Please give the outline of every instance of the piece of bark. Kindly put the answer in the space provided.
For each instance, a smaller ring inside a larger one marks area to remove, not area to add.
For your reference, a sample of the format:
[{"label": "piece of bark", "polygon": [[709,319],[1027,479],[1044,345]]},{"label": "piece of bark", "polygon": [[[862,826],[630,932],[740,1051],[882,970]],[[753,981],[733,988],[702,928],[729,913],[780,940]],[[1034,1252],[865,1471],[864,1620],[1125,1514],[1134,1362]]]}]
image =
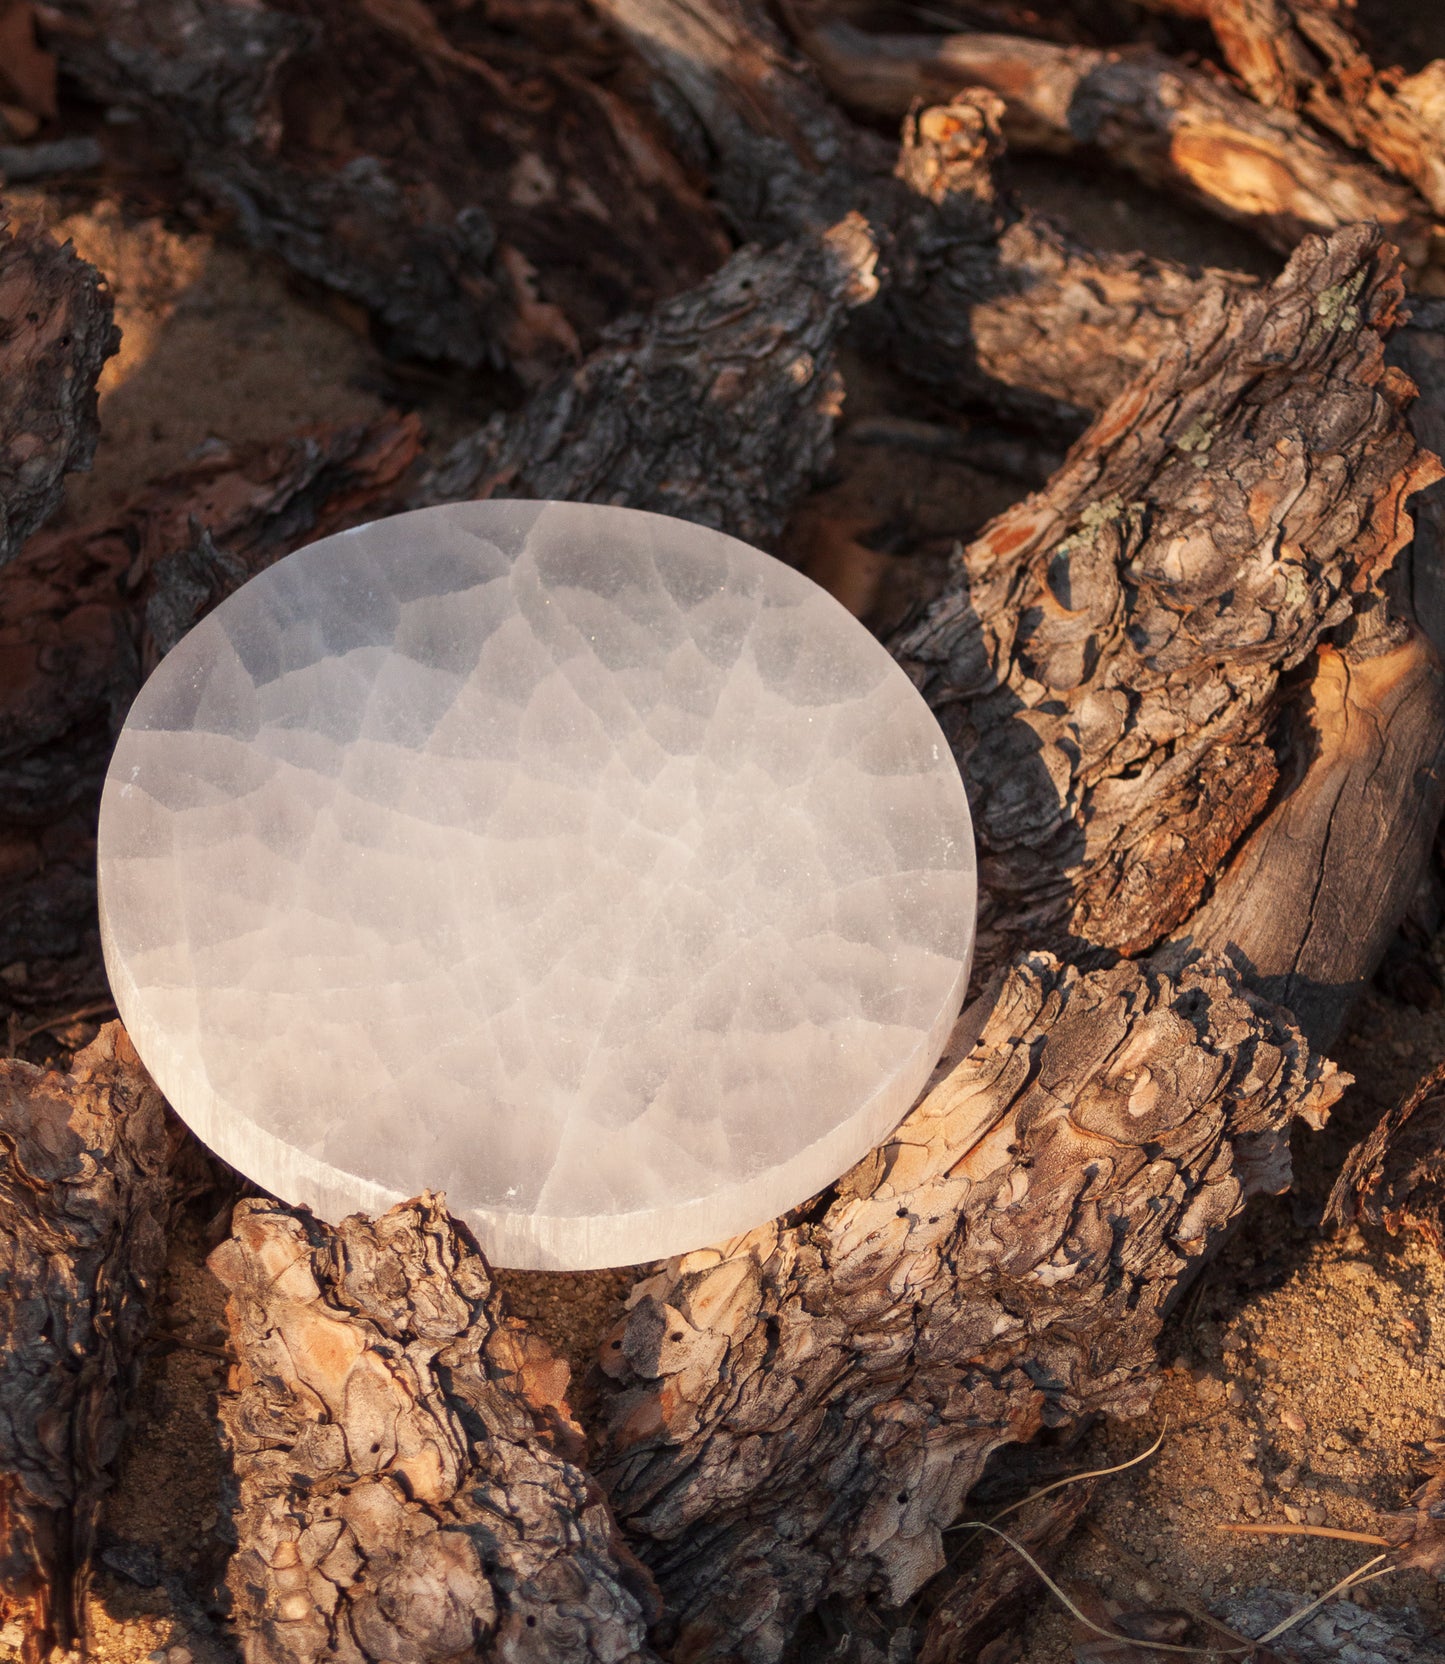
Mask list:
[{"label": "piece of bark", "polygon": [[0,576],[0,966],[11,968],[4,998],[31,1011],[61,1009],[103,994],[95,919],[94,835],[100,788],[116,733],[145,671],[224,594],[298,545],[363,519],[388,503],[420,447],[415,418],[385,417],[374,423],[324,428],[234,451],[218,446],[86,526],[42,531]]},{"label": "piece of bark", "polygon": [[502,30],[466,51],[451,44],[426,6],[410,0],[58,0],[53,9],[69,27],[53,36],[63,66],[96,97],[142,111],[171,144],[192,184],[232,213],[244,236],[366,307],[402,351],[467,367],[503,363],[533,381],[590,347],[610,318],[694,283],[726,256],[721,224],[647,120],[615,94]]},{"label": "piece of bark", "polygon": [[[1391,341],[1386,360],[1408,374],[1421,393],[1409,410],[1410,426],[1421,446],[1445,456],[1445,302],[1411,299],[1411,315]],[[1438,651],[1445,657],[1445,482],[1437,482],[1417,496],[1412,511],[1416,528],[1410,549],[1401,554],[1400,600]]]},{"label": "piece of bark", "polygon": [[1265,109],[1220,81],[1147,49],[1120,51],[1060,45],[1009,35],[888,35],[865,33],[840,20],[800,26],[799,37],[833,94],[870,114],[900,119],[917,103],[947,100],[964,87],[985,86],[1005,100],[1004,134],[1018,149],[1094,150],[1155,186],[1178,193],[1253,231],[1272,247],[1289,252],[1304,235],[1365,221],[1382,224],[1415,274],[1425,273],[1440,254],[1432,211],[1412,188],[1343,150],[1287,109]]},{"label": "piece of bark", "polygon": [[[985,1646],[1018,1620],[1022,1595],[1038,1588],[1037,1574],[1010,1545],[993,1535],[978,1533],[979,1543],[974,1562],[958,1573],[930,1614],[917,1655],[917,1664],[948,1664],[976,1658]],[[1091,1502],[1096,1482],[1083,1480],[1050,1492],[1002,1519],[1002,1528],[1037,1562],[1047,1567],[1058,1553]]]},{"label": "piece of bark", "polygon": [[950,111],[909,118],[902,157],[846,120],[754,0],[693,0],[685,8],[656,0],[597,0],[650,65],[675,139],[707,167],[720,200],[742,235],[766,242],[802,235],[854,207],[865,213],[883,248],[880,301],[860,314],[859,323],[874,348],[953,401],[986,403],[1020,416],[1077,431],[1079,417],[1099,410],[1175,336],[1183,315],[1217,277],[1142,256],[1096,253],[995,191],[989,166],[997,151],[996,101],[988,93],[964,92]]},{"label": "piece of bark", "polygon": [[112,320],[112,302],[97,271],[37,227],[25,226],[12,232],[0,207],[0,566],[7,564],[59,503],[66,471],[89,468],[98,436],[96,382],[105,360],[115,352],[120,338]]},{"label": "piece of bark", "polygon": [[602,347],[578,368],[538,391],[517,415],[497,415],[476,434],[460,440],[413,494],[413,505],[494,496],[605,502],[676,515],[756,543],[771,543],[795,503],[829,459],[843,387],[835,365],[835,344],[847,312],[874,295],[875,246],[861,217],[852,214],[819,238],[810,235],[768,251],[745,247],[710,279],[641,319],[609,330]]},{"label": "piece of bark", "polygon": [[1187,925],[1211,882],[1269,806],[1280,773],[1272,736],[1284,695],[1280,678],[1309,658],[1326,630],[1350,619],[1411,533],[1405,498],[1440,476],[1440,463],[1417,447],[1403,417],[1414,388],[1382,358],[1403,294],[1398,263],[1376,228],[1358,227],[1306,243],[1270,288],[1209,297],[1188,316],[1177,343],[1097,420],[1047,487],[1000,517],[960,555],[949,589],[892,641],[949,735],[969,790],[980,863],[979,962],[986,967],[1027,945],[1136,954]]},{"label": "piece of bark", "polygon": [[1350,27],[1350,5],[1334,0],[1142,0],[1150,9],[1207,20],[1226,62],[1258,102],[1270,108],[1302,112],[1350,146],[1364,151],[1412,184],[1437,215],[1445,216],[1445,60],[1436,60],[1411,76],[1396,68],[1376,69]]},{"label": "piece of bark", "polygon": [[907,193],[890,201],[886,277],[880,300],[861,320],[866,341],[904,371],[956,403],[980,400],[1038,422],[1065,428],[1102,409],[1174,342],[1190,310],[1225,283],[1249,286],[1243,275],[1192,271],[1142,255],[1110,255],[1088,250],[1042,217],[1026,211],[994,188],[993,165],[1001,151],[1002,100],[986,89],[971,89],[946,104],[911,112],[905,122],[896,172]]},{"label": "piece of bark", "polygon": [[312,1660],[413,1664],[464,1658],[543,1664],[562,1659],[612,1664],[651,1658],[644,1635],[657,1603],[649,1578],[621,1543],[601,1492],[579,1464],[583,1439],[565,1403],[568,1368],[506,1310],[484,1259],[436,1197],[424,1196],[372,1221],[356,1215],[334,1229],[273,1201],[242,1201],[235,1210],[232,1235],[208,1262],[229,1291],[227,1313],[237,1364],[220,1408],[239,1482],[236,1552],[227,1575],[247,1664],[311,1664]]},{"label": "piece of bark", "polygon": [[978,1042],[880,1147],[807,1208],[728,1243],[676,1259],[634,1289],[627,1318],[603,1348],[594,1419],[603,1443],[597,1469],[629,1540],[657,1576],[667,1611],[660,1634],[677,1664],[778,1659],[797,1619],[825,1595],[904,1601],[941,1565],[941,1541],[995,1450],[1103,1414],[1137,1413],[1149,1400],[1163,1314],[1251,1196],[1288,1182],[1288,1125],[1296,1115],[1316,1123],[1343,1088],[1333,1066],[1312,1056],[1286,1015],[1244,991],[1229,966],[1169,958],[1086,973],[1031,953],[960,1021],[955,1047],[982,1021]]},{"label": "piece of bark", "polygon": [[98,1514],[122,1434],[124,1397],[136,1374],[137,1359],[165,1258],[166,1234],[175,1195],[170,1184],[170,1165],[182,1135],[117,1022],[74,1058],[69,1073],[42,1070],[15,1059],[0,1060],[0,1623],[20,1625],[22,1657],[30,1664],[84,1641],[83,1606]]},{"label": "piece of bark", "polygon": [[1443,1063],[1427,1075],[1402,1101],[1385,1113],[1367,1136],[1350,1153],[1333,1188],[1324,1217],[1338,1224],[1362,1221],[1397,1232],[1417,1231],[1439,1251],[1445,1252],[1445,1067]]}]

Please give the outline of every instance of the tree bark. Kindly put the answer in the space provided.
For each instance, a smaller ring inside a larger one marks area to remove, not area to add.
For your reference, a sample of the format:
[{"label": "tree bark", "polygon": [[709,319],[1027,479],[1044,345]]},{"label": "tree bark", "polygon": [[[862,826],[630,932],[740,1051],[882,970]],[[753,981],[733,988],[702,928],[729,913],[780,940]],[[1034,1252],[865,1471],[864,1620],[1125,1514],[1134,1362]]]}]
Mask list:
[{"label": "tree bark", "polygon": [[616,327],[587,362],[539,391],[516,416],[499,416],[455,446],[411,499],[415,505],[496,495],[606,502],[680,516],[756,543],[772,543],[791,509],[831,456],[833,427],[842,404],[842,383],[835,364],[835,345],[848,310],[874,295],[875,246],[861,217],[855,213],[818,238],[810,235],[772,250],[743,249],[706,283],[661,305],[646,319]]},{"label": "tree bark", "polygon": [[601,1491],[578,1464],[583,1440],[565,1402],[568,1367],[506,1312],[484,1260],[436,1197],[424,1196],[372,1222],[356,1215],[335,1229],[269,1200],[239,1203],[231,1236],[209,1262],[230,1293],[227,1312],[237,1362],[221,1411],[239,1479],[238,1548],[228,1576],[247,1664],[307,1664],[320,1659],[418,1664],[465,1657],[529,1664],[563,1659],[608,1664],[651,1658],[644,1631],[657,1606],[649,1577],[621,1544]]},{"label": "tree bark", "polygon": [[115,352],[120,337],[112,322],[112,305],[96,271],[40,230],[29,226],[12,233],[0,207],[0,567],[15,557],[23,544],[59,504],[66,471],[89,468],[98,435],[96,382],[105,360]]},{"label": "tree bark", "polygon": [[1143,0],[1151,9],[1201,18],[1210,24],[1226,63],[1260,104],[1272,109],[1303,113],[1353,148],[1366,150],[1376,161],[1411,183],[1438,216],[1445,216],[1445,60],[1437,60],[1409,77],[1397,68],[1376,69],[1349,26],[1349,9],[1330,0]]},{"label": "tree bark", "polygon": [[[1211,298],[1189,315],[1177,344],[1097,420],[1047,487],[999,518],[959,557],[955,581],[893,644],[948,733],[969,789],[980,859],[979,958],[985,967],[1028,945],[1136,954],[1188,925],[1211,883],[1270,805],[1280,773],[1274,735],[1289,672],[1307,662],[1327,630],[1351,618],[1411,534],[1404,499],[1441,475],[1438,462],[1415,445],[1403,415],[1414,388],[1384,363],[1383,345],[1403,297],[1398,265],[1375,229],[1362,227],[1307,241],[1274,286]],[[1378,697],[1394,700],[1389,674],[1378,672]],[[1313,873],[1279,879],[1310,891]],[[1409,824],[1414,813],[1396,799],[1390,812]],[[1341,980],[1311,960],[1316,980]]]},{"label": "tree bark", "polygon": [[44,1071],[14,1059],[0,1061],[0,1478],[0,1622],[20,1624],[27,1664],[84,1641],[83,1602],[99,1508],[123,1431],[122,1412],[165,1258],[166,1234],[175,1197],[169,1170],[182,1136],[119,1024],[110,1024],[73,1062],[70,1073]]},{"label": "tree bark", "polygon": [[41,532],[0,578],[0,966],[9,967],[4,1000],[32,1017],[96,999],[105,990],[95,915],[95,823],[101,786],[116,733],[144,672],[225,593],[299,544],[363,519],[391,498],[420,445],[415,419],[384,418],[373,424],[323,429],[237,452],[221,449],[146,487],[118,510],[84,527]]},{"label": "tree bark", "polygon": [[1438,235],[1430,208],[1413,190],[1319,135],[1287,108],[1264,109],[1218,81],[1149,50],[1108,51],[1004,35],[867,35],[841,20],[799,29],[799,37],[835,97],[871,114],[900,119],[919,100],[936,103],[971,85],[989,88],[1005,100],[1005,136],[1019,148],[1061,151],[1090,148],[1153,185],[1176,192],[1251,230],[1271,246],[1289,252],[1309,232],[1327,232],[1358,221],[1378,221],[1401,249],[1410,272],[1440,278]]},{"label": "tree bark", "polygon": [[460,366],[505,365],[534,381],[588,349],[611,318],[696,282],[728,252],[720,224],[646,120],[615,94],[523,40],[472,35],[467,50],[453,46],[426,7],[375,0],[60,0],[55,9],[69,26],[52,39],[63,65],[97,98],[142,110],[172,146],[194,185],[231,213],[250,241],[274,249],[298,271],[362,303],[401,350]]},{"label": "tree bark", "polygon": [[1190,1271],[1204,1260],[1250,1195],[1288,1182],[1288,1125],[1296,1114],[1316,1123],[1344,1085],[1332,1066],[1313,1057],[1286,1015],[1248,995],[1224,964],[1157,960],[1086,973],[1038,953],[1021,958],[971,1019],[985,1021],[976,1045],[878,1149],[811,1205],[731,1242],[672,1261],[633,1291],[628,1314],[604,1349],[596,1419],[604,1437],[598,1470],[629,1539],[658,1578],[667,1610],[661,1634],[675,1661],[778,1659],[797,1619],[826,1594],[904,1601],[941,1565],[941,1539],[996,1449],[1104,1413],[1135,1413],[1148,1401],[1159,1325]]},{"label": "tree bark", "polygon": [[995,191],[989,166],[997,152],[997,102],[977,89],[960,95],[949,110],[909,117],[901,160],[882,140],[849,124],[754,0],[691,0],[683,7],[656,0],[596,0],[655,72],[660,105],[679,146],[708,171],[723,207],[741,234],[768,243],[832,223],[851,208],[865,213],[883,249],[880,297],[858,320],[872,346],[946,396],[965,403],[982,401],[1020,416],[1077,431],[1079,419],[1100,409],[1173,339],[1182,317],[1212,284],[1204,275],[1141,255],[1113,256],[1092,251]]}]

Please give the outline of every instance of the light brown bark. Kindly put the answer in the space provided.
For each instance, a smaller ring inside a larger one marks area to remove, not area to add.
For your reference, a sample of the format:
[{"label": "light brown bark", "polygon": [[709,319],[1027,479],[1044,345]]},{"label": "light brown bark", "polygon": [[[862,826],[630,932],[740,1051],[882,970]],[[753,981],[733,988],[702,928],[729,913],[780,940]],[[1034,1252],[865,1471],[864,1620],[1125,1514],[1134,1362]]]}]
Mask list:
[{"label": "light brown bark", "polygon": [[424,1196],[372,1222],[357,1216],[333,1230],[303,1212],[263,1200],[239,1203],[232,1234],[209,1262],[230,1293],[227,1312],[237,1362],[221,1411],[239,1479],[238,1548],[228,1575],[247,1664],[310,1664],[321,1659],[421,1664],[466,1657],[516,1664],[619,1664],[651,1658],[644,1631],[656,1608],[650,1579],[620,1542],[600,1489],[578,1465],[583,1441],[565,1402],[568,1367],[506,1312],[480,1252],[434,1197]]},{"label": "light brown bark", "polygon": [[1147,962],[1084,974],[1043,955],[1025,955],[979,1004],[983,1028],[976,1044],[882,1146],[804,1210],[730,1242],[672,1261],[634,1290],[628,1314],[602,1353],[600,1473],[627,1536],[657,1577],[667,1608],[661,1634],[675,1661],[778,1659],[796,1621],[826,1593],[903,1602],[941,1565],[941,1540],[995,1450],[1096,1414],[1136,1412],[1149,1398],[1159,1324],[1193,1268],[1204,1261],[1249,1195],[1287,1183],[1289,1120],[1317,1120],[1342,1089],[1332,1066],[1313,1058],[1286,1016],[1248,996],[1224,965]]},{"label": "light brown bark", "polygon": [[1056,151],[1096,150],[1115,164],[1251,229],[1273,247],[1289,252],[1303,235],[1363,221],[1379,222],[1397,244],[1411,272],[1439,279],[1441,251],[1431,209],[1412,188],[1343,150],[1285,107],[1265,109],[1219,81],[1148,50],[1109,51],[1003,35],[878,35],[837,20],[801,26],[798,34],[832,93],[854,108],[899,120],[918,101],[943,102],[965,87],[982,86],[1004,98],[1004,132],[1013,146]]}]

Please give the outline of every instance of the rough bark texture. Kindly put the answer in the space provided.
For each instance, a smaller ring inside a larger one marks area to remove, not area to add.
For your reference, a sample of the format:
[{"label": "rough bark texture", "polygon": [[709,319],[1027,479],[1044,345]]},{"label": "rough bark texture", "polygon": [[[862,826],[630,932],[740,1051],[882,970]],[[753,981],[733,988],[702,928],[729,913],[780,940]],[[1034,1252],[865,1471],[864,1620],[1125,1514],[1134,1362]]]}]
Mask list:
[{"label": "rough bark texture", "polygon": [[1382,164],[1413,184],[1437,215],[1445,216],[1445,61],[1437,60],[1410,77],[1397,68],[1376,69],[1350,28],[1349,7],[1336,0],[1144,0],[1152,8],[1208,20],[1226,62],[1259,103],[1273,109],[1302,112],[1354,148],[1365,150]]},{"label": "rough bark texture", "polygon": [[239,1478],[238,1537],[229,1579],[247,1664],[309,1664],[316,1659],[421,1664],[466,1657],[528,1664],[570,1660],[615,1664],[649,1658],[644,1629],[656,1606],[649,1579],[621,1544],[601,1492],[578,1464],[583,1441],[564,1400],[568,1368],[505,1311],[482,1256],[434,1197],[422,1196],[373,1222],[356,1215],[334,1230],[274,1202],[241,1202],[231,1236],[209,1262],[229,1291],[228,1316],[237,1363],[221,1411]]},{"label": "rough bark texture", "polygon": [[874,114],[901,119],[916,102],[947,100],[965,86],[983,86],[1005,100],[1005,134],[1017,147],[1053,150],[1094,149],[1150,183],[1187,197],[1254,232],[1273,247],[1291,251],[1302,236],[1368,220],[1383,224],[1414,272],[1426,272],[1438,251],[1431,209],[1414,190],[1339,148],[1286,108],[1265,109],[1218,80],[1148,50],[1108,51],[1003,35],[969,34],[943,36],[866,34],[841,21],[830,21],[799,35],[830,89],[847,103]]},{"label": "rough bark texture", "polygon": [[1381,960],[1428,867],[1445,803],[1445,676],[1438,653],[1417,629],[1403,625],[1341,651],[1323,646],[1304,696],[1292,701],[1278,739],[1283,776],[1270,811],[1246,839],[1206,901],[1183,929],[1187,941],[1235,956],[1253,986],[1290,1009],[1314,1045],[1328,1048]]},{"label": "rough bark texture", "polygon": [[104,361],[115,352],[119,337],[112,323],[112,307],[97,271],[78,258],[68,244],[63,247],[34,226],[11,233],[0,206],[0,566],[8,562],[59,503],[64,473],[89,466],[98,435],[96,382]]},{"label": "rough bark texture", "polygon": [[15,1059],[0,1061],[0,1621],[20,1623],[27,1662],[82,1642],[82,1603],[99,1506],[122,1434],[122,1410],[162,1268],[172,1200],[168,1169],[181,1134],[118,1023],[109,1025],[74,1059],[70,1073],[47,1072]]},{"label": "rough bark texture", "polygon": [[897,174],[907,193],[891,205],[886,281],[879,303],[863,317],[871,343],[908,373],[954,401],[982,400],[1017,414],[1061,426],[1102,409],[1174,342],[1190,310],[1226,282],[1248,287],[1242,275],[1194,272],[1140,255],[1106,255],[1085,249],[1042,217],[1021,210],[993,186],[992,165],[1000,152],[1001,99],[986,90],[973,88],[944,105],[912,112],[905,121]]},{"label": "rough bark texture", "polygon": [[1383,1116],[1371,1132],[1351,1151],[1332,1192],[1325,1216],[1340,1225],[1358,1219],[1394,1231],[1417,1230],[1439,1250],[1445,1253],[1445,1067],[1444,1063],[1422,1080],[1412,1093]]},{"label": "rough bark texture", "polygon": [[0,577],[0,966],[10,967],[4,998],[28,1011],[60,1009],[104,992],[95,925],[94,832],[99,792],[115,735],[146,668],[228,590],[301,543],[361,519],[390,496],[419,447],[415,421],[390,418],[373,424],[321,430],[235,453],[223,448],[146,487],[116,512],[82,528],[41,533]]},{"label": "rough bark texture", "polygon": [[877,349],[945,395],[964,402],[986,401],[1027,418],[1076,426],[1079,416],[1101,409],[1176,334],[1181,317],[1203,292],[1207,279],[1159,259],[1098,254],[995,192],[988,166],[997,149],[997,103],[987,93],[963,93],[951,109],[909,119],[900,162],[882,141],[849,125],[754,0],[597,0],[656,72],[658,96],[675,137],[708,170],[725,210],[742,234],[765,242],[798,235],[855,208],[865,212],[883,250],[879,303],[861,313],[860,324]]},{"label": "rough bark texture", "polygon": [[728,252],[720,225],[662,141],[629,103],[525,40],[473,33],[466,49],[452,45],[426,6],[380,0],[61,0],[55,9],[71,27],[53,38],[64,65],[96,96],[142,110],[170,140],[193,183],[234,213],[245,236],[277,251],[298,270],[364,304],[403,350],[468,367],[503,362],[532,380],[587,349],[610,318],[697,281]]},{"label": "rough bark texture", "polygon": [[1270,803],[1280,769],[1271,740],[1284,674],[1308,659],[1325,630],[1344,621],[1411,534],[1404,499],[1439,476],[1439,464],[1416,447],[1402,413],[1414,389],[1383,362],[1383,342],[1403,297],[1397,262],[1372,227],[1308,240],[1271,288],[1206,299],[1189,317],[1176,345],[1101,416],[1047,487],[997,519],[960,557],[949,590],[892,643],[948,732],[969,789],[980,859],[979,957],[985,966],[1028,944],[1135,954],[1188,923],[1208,885]]},{"label": "rough bark texture", "polygon": [[541,389],[516,417],[500,416],[453,448],[415,494],[415,504],[495,496],[598,501],[674,514],[760,544],[772,542],[792,506],[831,456],[833,428],[843,397],[834,361],[835,342],[848,311],[873,295],[875,247],[862,219],[852,214],[820,238],[809,236],[770,251],[743,249],[706,283],[658,307],[648,318],[616,327],[590,360]]},{"label": "rough bark texture", "polygon": [[1148,962],[1085,974],[1040,954],[1017,963],[990,1000],[979,1041],[880,1148],[799,1214],[671,1263],[633,1290],[628,1316],[605,1349],[597,1417],[605,1436],[599,1469],[624,1530],[657,1577],[668,1612],[661,1631],[676,1661],[777,1659],[797,1618],[828,1593],[904,1601],[941,1565],[941,1541],[995,1449],[1100,1412],[1126,1413],[1146,1403],[1161,1319],[1191,1268],[1205,1258],[1249,1195],[1287,1182],[1290,1118],[1318,1119],[1343,1088],[1331,1065],[1312,1058],[1287,1016],[1247,995],[1223,964]]}]

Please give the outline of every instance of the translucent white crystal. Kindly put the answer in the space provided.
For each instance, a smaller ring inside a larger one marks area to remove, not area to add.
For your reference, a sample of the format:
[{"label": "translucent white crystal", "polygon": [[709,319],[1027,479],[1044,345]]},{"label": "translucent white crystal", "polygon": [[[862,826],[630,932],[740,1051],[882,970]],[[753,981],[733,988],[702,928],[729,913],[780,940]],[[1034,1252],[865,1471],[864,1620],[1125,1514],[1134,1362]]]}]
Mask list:
[{"label": "translucent white crystal", "polygon": [[160,1086],[203,1141],[270,1191],[332,1220],[438,1188],[500,1265],[575,1268],[646,1261],[751,1229],[827,1184],[897,1124],[935,1063],[964,991],[973,933],[976,869],[958,768],[928,708],[886,651],[826,593],[785,565],[724,535],[660,516],[600,506],[490,502],[424,509],[323,540],[281,561],[228,599],[165,658],[129,712],[107,779],[100,821],[101,918],[106,961],[121,1015]]}]

